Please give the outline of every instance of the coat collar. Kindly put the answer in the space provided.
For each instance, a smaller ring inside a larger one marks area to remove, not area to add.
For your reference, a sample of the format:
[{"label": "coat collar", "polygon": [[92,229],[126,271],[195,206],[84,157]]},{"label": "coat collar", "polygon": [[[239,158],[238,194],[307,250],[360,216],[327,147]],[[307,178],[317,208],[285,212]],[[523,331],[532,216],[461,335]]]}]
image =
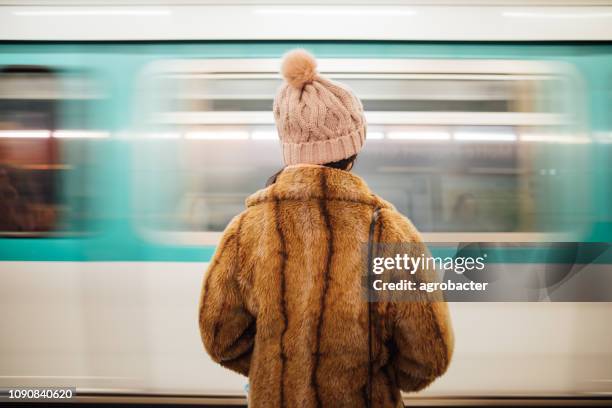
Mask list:
[{"label": "coat collar", "polygon": [[247,207],[270,201],[323,199],[356,202],[383,208],[392,208],[391,204],[373,194],[365,182],[358,176],[347,171],[316,165],[300,164],[286,167],[277,177],[274,183],[248,197],[246,201]]}]

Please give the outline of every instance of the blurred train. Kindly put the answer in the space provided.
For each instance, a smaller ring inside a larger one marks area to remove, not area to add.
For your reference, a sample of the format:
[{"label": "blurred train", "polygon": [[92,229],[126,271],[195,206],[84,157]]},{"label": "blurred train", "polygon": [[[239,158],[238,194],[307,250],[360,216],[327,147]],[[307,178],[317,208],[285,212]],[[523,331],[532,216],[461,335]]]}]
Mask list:
[{"label": "blurred train", "polygon": [[[363,100],[368,122],[367,142],[354,171],[414,222],[428,242],[516,242],[518,246],[545,242],[612,243],[612,6],[577,7],[566,2],[542,2],[536,7],[501,3],[417,6],[398,1],[376,7],[357,2],[304,5],[258,5],[247,1],[225,6],[203,1],[188,6],[138,5],[125,6],[69,5],[53,2],[43,6],[0,5],[0,379],[0,386],[76,386],[82,393],[243,396],[247,380],[212,364],[201,347],[197,324],[197,305],[202,276],[225,224],[243,208],[245,197],[261,187],[282,165],[270,106],[277,86],[279,57],[290,48],[302,46],[318,55],[321,71],[350,85]],[[428,398],[609,396],[612,392],[612,305],[604,302],[452,303],[457,346],[449,373],[418,396]],[[612,254],[605,252],[587,266],[592,273],[612,272]]]}]

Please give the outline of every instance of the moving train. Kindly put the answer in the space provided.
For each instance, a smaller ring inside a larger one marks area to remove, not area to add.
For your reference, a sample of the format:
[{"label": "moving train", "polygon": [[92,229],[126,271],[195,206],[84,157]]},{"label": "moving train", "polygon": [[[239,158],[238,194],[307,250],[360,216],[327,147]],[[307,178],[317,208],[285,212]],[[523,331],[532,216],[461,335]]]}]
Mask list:
[{"label": "moving train", "polygon": [[[581,7],[567,2],[545,2],[535,7],[518,2],[421,6],[399,1],[376,7],[358,1],[327,4],[257,4],[246,1],[227,6],[203,1],[182,5],[111,5],[50,3],[44,6],[0,5],[0,320],[0,386],[75,386],[80,394],[192,395],[207,398],[244,397],[247,380],[214,364],[203,351],[198,333],[197,304],[203,274],[226,223],[243,208],[246,196],[264,186],[266,179],[283,165],[270,107],[279,82],[279,59],[289,48],[305,47],[319,57],[321,71],[350,85],[363,100],[368,122],[367,142],[354,171],[414,222],[428,243],[451,242],[513,243],[522,249],[538,243],[612,243],[612,6]],[[417,397],[433,404],[436,398],[561,397],[606,396],[612,392],[612,306],[606,302],[516,302],[459,302],[450,304],[457,341],[454,360],[447,374]],[[604,250],[588,261],[587,273],[610,273],[612,255]],[[520,260],[514,265],[546,269],[555,261]],[[546,299],[554,300],[554,285],[547,285]]]}]

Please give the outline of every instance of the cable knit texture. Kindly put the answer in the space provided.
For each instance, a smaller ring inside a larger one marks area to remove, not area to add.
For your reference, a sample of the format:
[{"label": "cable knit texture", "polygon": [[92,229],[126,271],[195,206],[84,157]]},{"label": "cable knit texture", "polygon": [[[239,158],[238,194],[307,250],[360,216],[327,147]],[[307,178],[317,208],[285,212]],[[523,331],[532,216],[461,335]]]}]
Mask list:
[{"label": "cable knit texture", "polygon": [[312,164],[323,164],[344,159],[358,153],[365,142],[366,125],[361,102],[348,87],[328,79],[318,74],[314,57],[304,50],[298,49],[290,52],[284,57],[281,68],[285,81],[275,97],[273,109],[278,132],[282,145],[284,162],[288,165],[301,163]]}]

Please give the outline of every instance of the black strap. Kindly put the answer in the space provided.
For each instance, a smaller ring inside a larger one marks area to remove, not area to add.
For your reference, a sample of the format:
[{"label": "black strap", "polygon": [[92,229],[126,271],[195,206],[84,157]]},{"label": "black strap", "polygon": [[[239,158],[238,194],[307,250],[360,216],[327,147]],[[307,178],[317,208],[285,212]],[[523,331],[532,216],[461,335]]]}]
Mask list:
[{"label": "black strap", "polygon": [[372,275],[374,244],[374,235],[375,229],[380,213],[381,208],[376,208],[372,215],[369,231],[368,242],[368,259],[367,280],[368,284],[366,292],[368,307],[368,364],[367,407],[371,408],[372,404],[372,379],[373,371],[372,366],[373,362],[372,323],[373,318],[372,303],[370,296],[372,284]]}]

